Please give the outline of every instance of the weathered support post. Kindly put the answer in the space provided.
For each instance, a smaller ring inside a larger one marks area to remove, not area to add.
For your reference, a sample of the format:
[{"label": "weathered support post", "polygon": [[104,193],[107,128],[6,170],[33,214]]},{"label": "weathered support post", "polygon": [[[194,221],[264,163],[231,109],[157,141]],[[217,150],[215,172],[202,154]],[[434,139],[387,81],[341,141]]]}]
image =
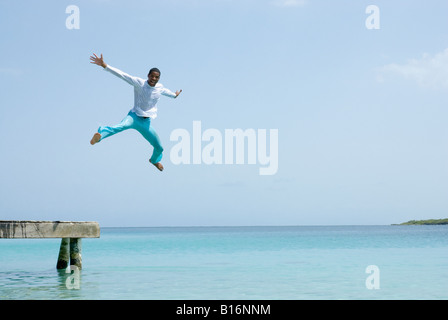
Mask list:
[{"label": "weathered support post", "polygon": [[59,252],[57,264],[56,268],[59,269],[66,269],[68,265],[70,257],[70,245],[69,247],[70,238],[62,238]]},{"label": "weathered support post", "polygon": [[81,238],[70,238],[70,265],[75,265],[80,271],[82,268],[82,257],[81,250],[82,252]]}]

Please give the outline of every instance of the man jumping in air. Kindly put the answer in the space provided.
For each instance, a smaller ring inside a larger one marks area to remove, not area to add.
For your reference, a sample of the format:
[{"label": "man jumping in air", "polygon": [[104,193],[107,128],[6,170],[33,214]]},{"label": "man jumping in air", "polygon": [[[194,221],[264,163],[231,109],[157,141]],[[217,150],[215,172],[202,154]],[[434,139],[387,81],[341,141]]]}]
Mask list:
[{"label": "man jumping in air", "polygon": [[147,80],[140,78],[131,76],[117,69],[106,64],[103,59],[103,54],[99,57],[95,54],[90,57],[91,63],[101,66],[107,71],[122,79],[134,87],[134,105],[125,118],[118,125],[112,126],[100,126],[89,143],[93,145],[112,135],[131,128],[136,130],[141,133],[144,138],[154,147],[153,153],[149,161],[161,171],[163,171],[163,166],[160,162],[162,157],[163,148],[161,145],[160,140],[157,134],[151,126],[151,121],[157,117],[157,104],[161,95],[173,98],[177,98],[182,91],[177,91],[174,93],[166,88],[158,82],[161,74],[159,69],[153,68],[149,71]]}]

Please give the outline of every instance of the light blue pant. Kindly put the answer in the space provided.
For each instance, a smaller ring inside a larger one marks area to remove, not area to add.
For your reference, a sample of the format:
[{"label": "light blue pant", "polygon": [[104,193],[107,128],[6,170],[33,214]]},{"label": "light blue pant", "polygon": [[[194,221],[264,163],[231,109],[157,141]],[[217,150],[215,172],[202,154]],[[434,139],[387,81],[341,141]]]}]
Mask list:
[{"label": "light blue pant", "polygon": [[155,130],[151,126],[151,118],[143,118],[138,116],[133,112],[130,111],[126,117],[117,125],[113,126],[99,126],[98,131],[101,135],[101,141],[110,136],[128,129],[134,129],[141,133],[144,138],[154,147],[153,153],[150,159],[151,163],[158,163],[162,158],[163,146],[162,148],[160,140]]}]

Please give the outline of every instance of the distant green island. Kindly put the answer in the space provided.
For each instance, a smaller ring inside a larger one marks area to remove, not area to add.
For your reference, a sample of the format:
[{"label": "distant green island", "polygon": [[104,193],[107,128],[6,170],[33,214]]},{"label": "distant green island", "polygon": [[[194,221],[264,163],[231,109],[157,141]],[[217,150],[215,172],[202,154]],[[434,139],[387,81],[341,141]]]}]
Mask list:
[{"label": "distant green island", "polygon": [[446,219],[437,219],[419,220],[410,220],[410,221],[398,224],[393,224],[396,225],[448,225],[448,218],[444,218]]}]

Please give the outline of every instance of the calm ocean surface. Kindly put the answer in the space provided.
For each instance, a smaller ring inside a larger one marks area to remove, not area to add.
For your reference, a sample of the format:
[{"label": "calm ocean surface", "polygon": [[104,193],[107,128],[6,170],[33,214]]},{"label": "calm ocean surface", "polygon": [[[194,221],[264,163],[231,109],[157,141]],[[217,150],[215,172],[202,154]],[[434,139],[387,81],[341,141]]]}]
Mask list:
[{"label": "calm ocean surface", "polygon": [[[299,226],[295,227],[223,227],[101,228],[101,239],[82,239],[83,268],[79,278],[79,289],[75,288],[74,274],[56,271],[55,266],[61,239],[0,239],[0,299],[238,299],[448,299],[448,226]],[[366,273],[366,268],[371,265],[376,266],[376,270]],[[366,283],[380,287],[369,290]]]}]

